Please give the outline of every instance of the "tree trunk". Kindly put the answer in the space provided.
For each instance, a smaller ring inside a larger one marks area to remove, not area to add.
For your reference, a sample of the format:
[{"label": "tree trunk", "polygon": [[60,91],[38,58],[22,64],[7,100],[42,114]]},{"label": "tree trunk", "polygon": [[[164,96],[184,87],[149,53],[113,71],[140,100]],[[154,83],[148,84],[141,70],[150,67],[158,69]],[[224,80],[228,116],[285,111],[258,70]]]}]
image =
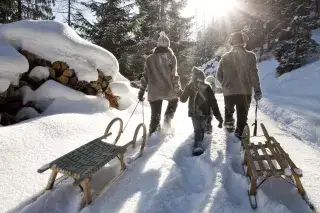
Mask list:
[{"label": "tree trunk", "polygon": [[22,4],[21,0],[18,0],[18,19],[19,21],[22,20]]},{"label": "tree trunk", "polygon": [[68,25],[71,26],[71,0],[68,0]]},{"label": "tree trunk", "polygon": [[161,30],[165,30],[166,23],[165,22],[165,12],[166,0],[161,0],[160,3],[161,4],[160,7],[160,22],[161,22],[160,24]]}]

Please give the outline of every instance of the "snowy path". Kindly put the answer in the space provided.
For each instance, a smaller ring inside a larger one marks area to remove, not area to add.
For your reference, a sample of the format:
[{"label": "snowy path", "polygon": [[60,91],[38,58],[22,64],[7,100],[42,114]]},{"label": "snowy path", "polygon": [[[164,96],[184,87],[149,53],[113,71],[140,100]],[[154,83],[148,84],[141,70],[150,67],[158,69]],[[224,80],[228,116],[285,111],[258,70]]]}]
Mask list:
[{"label": "snowy path", "polygon": [[[242,173],[240,154],[240,143],[231,135],[225,133],[223,129],[216,128],[213,134],[205,137],[206,149],[204,154],[198,157],[191,157],[191,151],[193,132],[191,121],[187,116],[187,104],[180,104],[176,117],[175,133],[174,137],[169,136],[165,137],[163,142],[158,142],[156,137],[150,139],[149,148],[143,157],[127,167],[128,168],[116,183],[115,183],[89,206],[81,210],[81,213],[125,213],[138,212],[136,213],[179,212],[189,213],[206,212],[214,213],[223,212],[237,212],[241,213],[248,212],[283,212],[306,213],[311,211],[297,193],[296,189],[283,181],[277,180],[268,180],[258,193],[258,207],[257,211],[252,211],[249,204],[247,194],[247,182]],[[265,124],[270,134],[276,138],[290,155],[294,162],[304,170],[302,181],[310,198],[317,208],[320,208],[319,192],[320,184],[319,176],[317,171],[320,166],[320,150],[311,147],[307,144],[300,141],[279,129],[276,123],[259,111],[259,121]],[[70,213],[79,212],[80,190],[72,185],[70,181],[62,182],[63,187],[56,187],[53,191],[42,196],[37,200],[21,209],[20,213],[42,213],[53,212]],[[112,177],[105,176],[108,171],[114,175],[119,168],[117,164],[113,164],[105,169],[96,177],[105,183]],[[220,108],[223,112],[223,99],[222,95],[217,95]],[[253,108],[250,109],[249,123],[253,123]],[[217,121],[212,124],[217,127]],[[263,134],[258,131],[258,135]]]}]

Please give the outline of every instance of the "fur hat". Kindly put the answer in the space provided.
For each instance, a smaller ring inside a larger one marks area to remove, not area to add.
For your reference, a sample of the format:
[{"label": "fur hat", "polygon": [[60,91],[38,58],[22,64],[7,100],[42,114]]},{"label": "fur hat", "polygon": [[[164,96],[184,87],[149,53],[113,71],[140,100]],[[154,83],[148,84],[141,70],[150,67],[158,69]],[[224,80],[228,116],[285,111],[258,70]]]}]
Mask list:
[{"label": "fur hat", "polygon": [[204,72],[200,69],[196,67],[193,67],[192,70],[192,74],[195,78],[197,80],[203,81],[205,80],[205,76]]},{"label": "fur hat", "polygon": [[234,46],[244,46],[247,41],[249,40],[248,36],[244,33],[240,31],[241,32],[236,32],[230,35],[229,39],[228,41],[229,45]]},{"label": "fur hat", "polygon": [[160,32],[160,38],[159,36],[157,46],[160,47],[170,47],[170,41],[168,37],[166,36],[165,32],[161,31],[163,32]]}]

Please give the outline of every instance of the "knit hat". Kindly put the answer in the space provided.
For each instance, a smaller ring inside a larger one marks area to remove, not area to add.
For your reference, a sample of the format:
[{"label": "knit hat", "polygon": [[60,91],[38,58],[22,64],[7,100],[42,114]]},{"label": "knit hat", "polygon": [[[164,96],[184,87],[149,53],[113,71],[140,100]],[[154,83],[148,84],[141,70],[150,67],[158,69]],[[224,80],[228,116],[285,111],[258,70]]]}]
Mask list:
[{"label": "knit hat", "polygon": [[244,33],[240,31],[241,32],[238,32],[231,34],[228,41],[229,45],[234,46],[244,46],[247,41],[249,40],[248,36]]},{"label": "knit hat", "polygon": [[161,31],[163,32],[160,32],[160,38],[159,36],[157,46],[160,47],[170,47],[170,41],[168,37],[166,36],[165,32]]},{"label": "knit hat", "polygon": [[192,74],[194,77],[193,81],[194,79],[195,81],[195,79],[200,81],[204,81],[205,80],[205,76],[204,72],[200,69],[196,67],[193,67],[192,70]]}]

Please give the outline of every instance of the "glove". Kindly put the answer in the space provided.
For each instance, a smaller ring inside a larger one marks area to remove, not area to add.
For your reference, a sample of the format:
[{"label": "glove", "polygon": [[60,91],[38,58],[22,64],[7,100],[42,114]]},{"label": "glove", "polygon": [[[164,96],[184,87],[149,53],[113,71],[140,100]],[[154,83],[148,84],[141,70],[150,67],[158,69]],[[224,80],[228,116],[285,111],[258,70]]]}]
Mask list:
[{"label": "glove", "polygon": [[219,123],[218,128],[222,128],[223,122],[223,121],[222,117],[219,117],[218,119]]},{"label": "glove", "polygon": [[143,97],[145,92],[142,90],[140,90],[138,94],[138,100],[142,102],[146,99]]},{"label": "glove", "polygon": [[262,95],[261,90],[257,90],[256,92],[255,90],[254,98],[257,102],[258,101],[262,98]]},{"label": "glove", "polygon": [[177,93],[178,97],[180,97],[182,95],[183,91],[181,88]]}]

